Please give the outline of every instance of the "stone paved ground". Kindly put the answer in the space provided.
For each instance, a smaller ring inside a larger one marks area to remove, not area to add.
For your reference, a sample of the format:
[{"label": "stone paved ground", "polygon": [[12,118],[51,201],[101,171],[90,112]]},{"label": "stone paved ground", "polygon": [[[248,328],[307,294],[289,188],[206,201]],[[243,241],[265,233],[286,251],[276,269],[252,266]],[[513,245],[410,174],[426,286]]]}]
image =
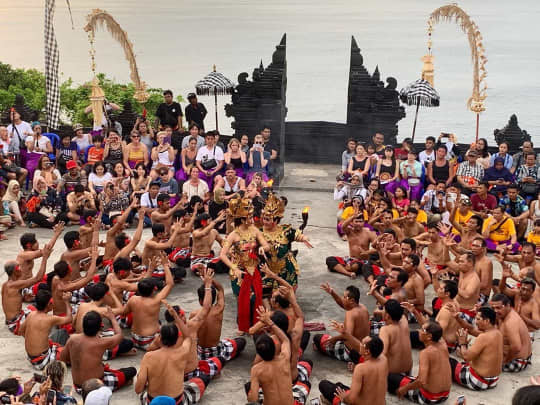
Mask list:
[{"label": "stone paved ground", "polygon": [[[341,292],[350,283],[362,289],[362,302],[372,311],[375,301],[366,295],[366,283],[359,280],[353,281],[327,273],[324,260],[326,256],[347,253],[346,243],[340,240],[335,233],[335,205],[329,192],[301,190],[297,188],[326,189],[333,183],[334,167],[324,167],[328,174],[323,178],[320,172],[306,172],[307,165],[288,165],[291,170],[297,169],[298,177],[290,180],[286,178],[283,184],[284,188],[282,192],[289,200],[285,222],[298,226],[300,210],[307,205],[311,206],[309,226],[306,231],[315,248],[310,250],[299,244],[298,260],[301,268],[300,285],[298,296],[299,302],[305,313],[307,322],[319,321],[327,323],[332,319],[343,320],[343,314],[330,297],[319,289],[321,282],[330,281],[334,288]],[[243,385],[249,378],[249,368],[254,355],[254,344],[249,341],[245,352],[237,359],[227,365],[222,372],[220,377],[211,383],[201,403],[210,404],[238,405],[246,403]],[[533,365],[520,374],[503,374],[499,385],[496,389],[483,393],[470,392],[453,384],[449,404],[453,404],[458,395],[466,394],[468,404],[508,405],[516,389],[528,383],[529,376],[539,374],[538,356],[534,356]],[[14,336],[4,327],[0,329],[0,378],[19,374],[23,379],[31,377],[33,372],[25,356],[23,338]],[[310,344],[305,356],[315,361],[310,399],[319,397],[318,382],[322,379],[339,380],[349,385],[351,377],[344,363],[324,357],[313,351]],[[199,286],[199,280],[189,274],[184,284],[175,286],[169,298],[170,302],[182,305],[188,312],[198,306],[195,289]],[[232,336],[236,328],[235,319],[235,302],[226,275],[218,275],[217,279],[225,285],[227,305],[223,329],[223,337]],[[6,279],[3,269],[5,261],[14,258],[19,250],[18,238],[22,233],[21,229],[8,232],[9,240],[0,242],[0,283]],[[114,394],[111,404],[136,404],[137,399],[132,387],[127,387]],[[111,363],[112,367],[139,366],[142,352],[135,357],[115,359]],[[60,239],[50,261],[51,266],[58,258],[65,247]],[[35,230],[41,245],[49,239],[49,230]],[[406,403],[388,395],[387,404]],[[538,341],[533,346],[535,354],[540,351]],[[147,228],[143,235],[143,240],[149,237],[150,233]],[[500,267],[496,265],[496,275],[500,274]],[[429,299],[432,295],[432,288],[428,287]],[[418,355],[414,353],[416,366]]]}]

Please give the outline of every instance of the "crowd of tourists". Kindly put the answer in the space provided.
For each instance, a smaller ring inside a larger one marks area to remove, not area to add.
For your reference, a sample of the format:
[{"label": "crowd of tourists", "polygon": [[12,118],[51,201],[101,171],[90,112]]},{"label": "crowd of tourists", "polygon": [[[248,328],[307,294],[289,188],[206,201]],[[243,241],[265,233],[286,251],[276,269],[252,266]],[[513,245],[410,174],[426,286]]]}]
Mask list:
[{"label": "crowd of tourists", "polygon": [[[79,394],[87,405],[108,404],[113,392],[131,383],[142,404],[195,404],[212,385],[212,380],[253,341],[256,353],[249,376],[234,403],[308,404],[314,356],[334,358],[332,367],[353,371],[348,382],[329,381],[330,375],[319,376],[319,396],[310,403],[345,404],[385,404],[388,393],[423,405],[446,402],[454,384],[475,391],[496,389],[498,381],[531,365],[534,333],[540,326],[540,264],[536,261],[540,248],[539,166],[531,142],[525,142],[521,151],[511,157],[504,142],[492,156],[484,139],[461,151],[451,133],[425,139],[425,149],[418,153],[408,138],[399,147],[385,144],[384,134],[374,134],[371,145],[348,140],[333,197],[338,202],[337,233],[348,245],[349,253],[325,258],[329,277],[350,277],[350,286],[337,292],[328,281],[319,287],[343,310],[342,318],[324,325],[308,323],[296,294],[303,295],[296,246],[313,247],[304,232],[306,221],[298,229],[283,222],[288,198],[277,195],[272,186],[279,153],[269,128],[224,142],[217,131],[204,131],[205,108],[191,93],[184,114],[168,90],[152,124],[141,115],[128,135],[110,121],[86,134],[81,125],[74,125],[74,133],[58,139],[42,132],[40,123],[25,123],[16,110],[12,112],[12,125],[0,128],[3,192],[3,238],[9,237],[12,227],[51,228],[51,240],[41,246],[34,233],[25,231],[19,238],[20,251],[4,263],[7,280],[2,285],[2,305],[8,331],[23,338],[12,350],[24,350],[35,377],[24,383],[13,377],[0,382],[2,403],[75,404]],[[202,280],[197,290],[199,308],[187,314],[180,299],[174,303],[170,292],[186,290],[181,281],[194,275]],[[531,378],[531,385],[515,392],[515,405],[540,396],[540,379]],[[221,336],[225,311],[236,314],[237,332],[232,336]],[[113,368],[115,359],[143,353],[142,361],[129,367]],[[237,302],[232,309],[224,300],[228,290],[223,273]],[[62,244],[58,262],[49,263],[52,250]],[[413,375],[413,350],[419,350],[418,372]],[[494,260],[502,268],[501,277],[494,278]],[[69,372],[74,386],[63,385]],[[142,236],[144,227],[152,229],[145,241]],[[369,290],[369,298],[361,297],[361,288]],[[332,333],[311,333],[327,329]]]}]

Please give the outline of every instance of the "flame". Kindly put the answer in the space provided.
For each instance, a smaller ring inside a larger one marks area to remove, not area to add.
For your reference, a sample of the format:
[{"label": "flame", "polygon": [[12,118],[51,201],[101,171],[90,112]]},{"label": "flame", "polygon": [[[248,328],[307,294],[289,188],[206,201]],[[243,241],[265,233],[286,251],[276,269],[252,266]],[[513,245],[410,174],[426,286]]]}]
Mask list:
[{"label": "flame", "polygon": [[309,212],[310,208],[309,206],[305,206],[302,211],[303,215],[305,213],[307,214]]},{"label": "flame", "polygon": [[272,187],[274,181],[275,180],[271,179],[269,181],[268,179],[267,186],[268,187]]}]

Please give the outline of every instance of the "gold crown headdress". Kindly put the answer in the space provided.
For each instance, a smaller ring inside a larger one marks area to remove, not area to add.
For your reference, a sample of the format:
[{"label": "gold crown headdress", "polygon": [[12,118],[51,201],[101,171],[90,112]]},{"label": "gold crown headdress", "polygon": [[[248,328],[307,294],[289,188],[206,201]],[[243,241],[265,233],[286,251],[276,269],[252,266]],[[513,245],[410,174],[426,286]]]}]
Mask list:
[{"label": "gold crown headdress", "polygon": [[270,192],[266,201],[266,203],[262,212],[262,216],[268,216],[274,218],[278,217],[282,218],[284,214],[284,205],[283,201],[272,192]]},{"label": "gold crown headdress", "polygon": [[229,200],[228,207],[228,211],[230,215],[234,218],[245,218],[253,214],[253,205],[250,199],[246,197],[244,198],[236,197]]}]

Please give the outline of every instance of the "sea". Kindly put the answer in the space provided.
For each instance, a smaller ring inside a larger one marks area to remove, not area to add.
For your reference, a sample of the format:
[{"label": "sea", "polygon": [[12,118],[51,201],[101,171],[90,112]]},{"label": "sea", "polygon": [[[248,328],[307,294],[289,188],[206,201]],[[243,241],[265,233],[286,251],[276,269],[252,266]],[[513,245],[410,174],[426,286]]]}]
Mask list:
[{"label": "sea", "polygon": [[[127,33],[135,51],[140,75],[152,87],[160,87],[184,96],[193,91],[195,83],[211,71],[213,66],[236,83],[239,72],[250,72],[262,62],[266,66],[283,34],[287,33],[287,59],[288,81],[287,93],[288,121],[315,120],[345,122],[351,35],[355,37],[363,55],[366,68],[371,72],[378,66],[383,80],[389,76],[396,77],[399,89],[420,77],[422,65],[421,58],[427,51],[427,21],[431,11],[448,3],[430,0],[248,0],[69,0],[73,19],[72,27],[67,0],[56,0],[55,28],[60,54],[61,81],[69,77],[77,83],[88,82],[91,77],[88,35],[83,30],[87,15],[96,8],[108,11]],[[485,111],[480,115],[480,135],[494,145],[493,129],[504,127],[512,114],[516,114],[521,128],[527,130],[540,147],[540,24],[540,2],[536,0],[469,0],[458,3],[476,23],[483,36],[487,59],[487,75],[488,94]],[[416,141],[443,132],[456,133],[459,142],[474,142],[476,116],[465,107],[472,90],[472,66],[467,37],[455,22],[442,22],[435,26],[433,34],[433,49],[435,72],[435,86],[441,97],[440,108],[419,108]],[[16,67],[44,69],[43,27],[44,23],[44,0],[0,0],[0,60]],[[121,82],[129,82],[129,66],[118,43],[103,29],[98,32],[95,42],[97,70]],[[407,116],[399,122],[399,139],[411,136],[415,107],[406,107]],[[230,101],[230,95],[218,98],[219,126],[222,133],[231,133],[229,118],[225,117],[223,105]],[[214,128],[214,99],[209,97],[199,97],[208,109],[207,127]]]}]

